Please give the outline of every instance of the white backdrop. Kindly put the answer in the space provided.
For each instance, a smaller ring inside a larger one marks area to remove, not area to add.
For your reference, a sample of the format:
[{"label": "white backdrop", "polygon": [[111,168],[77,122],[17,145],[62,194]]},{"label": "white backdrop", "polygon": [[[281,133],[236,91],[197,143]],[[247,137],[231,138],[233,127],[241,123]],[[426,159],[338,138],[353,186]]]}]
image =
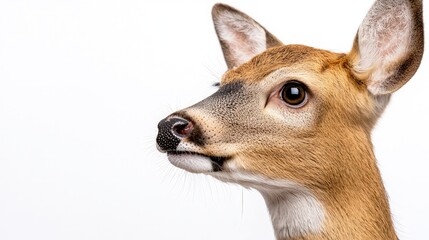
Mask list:
[{"label": "white backdrop", "polygon": [[[193,175],[172,167],[164,156],[156,151],[155,142],[158,121],[170,113],[202,99],[217,90],[211,86],[226,69],[211,21],[210,10],[215,1],[160,1],[46,0],[33,1],[15,0],[11,1],[1,0],[0,5],[0,239],[187,239],[274,239],[270,221],[263,201],[257,192],[218,182],[206,176]],[[376,153],[390,199],[397,230],[401,239],[427,239],[429,207],[429,152],[429,97],[429,63],[426,57],[414,78],[396,94],[373,134]],[[372,3],[372,0],[290,1],[228,1],[224,1],[246,12],[286,43],[300,43],[339,52],[349,51],[358,26]]]}]

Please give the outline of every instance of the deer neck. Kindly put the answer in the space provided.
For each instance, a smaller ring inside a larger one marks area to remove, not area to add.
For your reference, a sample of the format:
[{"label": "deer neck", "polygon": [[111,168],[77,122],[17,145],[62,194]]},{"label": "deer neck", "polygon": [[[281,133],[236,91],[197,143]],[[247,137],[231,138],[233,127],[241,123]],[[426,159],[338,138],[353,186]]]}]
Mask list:
[{"label": "deer neck", "polygon": [[[275,234],[278,240],[301,239],[397,239],[390,213],[389,205],[386,194],[370,143],[363,154],[352,154],[344,152],[339,155],[346,158],[353,163],[358,163],[365,166],[341,173],[341,180],[326,188],[320,189],[308,189],[298,185],[291,187],[291,184],[283,190],[259,190],[264,198],[271,217]],[[353,168],[358,166],[350,166]]]}]

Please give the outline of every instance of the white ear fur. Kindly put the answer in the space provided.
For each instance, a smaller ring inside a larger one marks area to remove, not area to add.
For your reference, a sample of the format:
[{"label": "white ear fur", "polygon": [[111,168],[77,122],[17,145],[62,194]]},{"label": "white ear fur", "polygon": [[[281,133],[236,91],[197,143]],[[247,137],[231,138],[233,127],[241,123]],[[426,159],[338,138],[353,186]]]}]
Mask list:
[{"label": "white ear fur", "polygon": [[238,65],[245,62],[249,60],[254,56],[266,50],[266,42],[265,31],[259,26],[253,22],[250,22],[242,16],[235,13],[228,12],[224,12],[220,14],[220,15],[216,24],[218,28],[219,38],[228,44],[232,53],[235,57]]},{"label": "white ear fur", "polygon": [[[378,0],[374,4],[363,21],[358,31],[357,38],[357,43],[359,59],[355,69],[359,72],[365,72],[369,73],[368,90],[375,95],[387,94],[397,90],[410,79],[417,69],[420,62],[423,49],[423,28],[417,25],[422,25],[421,16],[415,16],[420,13],[418,7],[421,7],[421,1],[393,0]],[[411,56],[416,54],[418,56]]]},{"label": "white ear fur", "polygon": [[282,44],[279,41],[254,20],[245,14],[231,7],[221,4],[216,4],[213,8],[212,14],[215,28],[221,44],[228,67],[231,68],[236,67],[249,60],[258,54],[264,51],[269,47]]}]

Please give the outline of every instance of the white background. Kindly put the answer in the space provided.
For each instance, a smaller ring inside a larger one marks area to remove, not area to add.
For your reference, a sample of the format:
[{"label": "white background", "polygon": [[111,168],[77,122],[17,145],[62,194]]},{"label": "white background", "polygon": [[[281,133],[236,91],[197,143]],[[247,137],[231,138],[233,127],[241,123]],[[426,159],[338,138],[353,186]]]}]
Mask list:
[{"label": "white background", "polygon": [[[40,0],[36,1],[0,0],[0,239],[187,239],[274,239],[271,224],[262,199],[256,191],[244,190],[240,187],[220,183],[208,177],[186,173],[171,166],[164,155],[156,152],[155,143],[158,121],[170,113],[202,99],[215,91],[211,84],[217,81],[226,69],[211,21],[210,10],[215,1],[165,1]],[[429,152],[429,100],[429,63],[426,57],[414,78],[396,94],[373,134],[375,150],[390,199],[397,230],[401,239],[427,239],[429,208]],[[369,0],[303,1],[264,1],[224,1],[249,14],[286,43],[299,43],[339,52],[347,52],[350,48],[358,26],[373,2]]]}]

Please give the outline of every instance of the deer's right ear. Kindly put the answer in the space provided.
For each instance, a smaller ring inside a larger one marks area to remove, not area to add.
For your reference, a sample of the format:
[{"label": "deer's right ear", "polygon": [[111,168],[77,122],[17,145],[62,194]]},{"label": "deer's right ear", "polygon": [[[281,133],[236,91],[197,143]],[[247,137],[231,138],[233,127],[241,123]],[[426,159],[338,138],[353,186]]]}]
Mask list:
[{"label": "deer's right ear", "polygon": [[374,95],[383,95],[392,93],[401,87],[413,76],[420,64],[423,55],[424,39],[422,13],[422,0],[377,0],[369,11],[361,25],[356,36],[353,48],[349,55],[354,69],[356,72],[364,74],[368,77],[366,84],[369,91]]},{"label": "deer's right ear", "polygon": [[258,23],[247,15],[229,6],[222,4],[215,4],[212,10],[212,15],[215,28],[217,34],[220,42],[227,65],[229,69],[236,67],[249,60],[258,54],[264,51],[268,48],[283,45],[277,38],[267,31]]}]

